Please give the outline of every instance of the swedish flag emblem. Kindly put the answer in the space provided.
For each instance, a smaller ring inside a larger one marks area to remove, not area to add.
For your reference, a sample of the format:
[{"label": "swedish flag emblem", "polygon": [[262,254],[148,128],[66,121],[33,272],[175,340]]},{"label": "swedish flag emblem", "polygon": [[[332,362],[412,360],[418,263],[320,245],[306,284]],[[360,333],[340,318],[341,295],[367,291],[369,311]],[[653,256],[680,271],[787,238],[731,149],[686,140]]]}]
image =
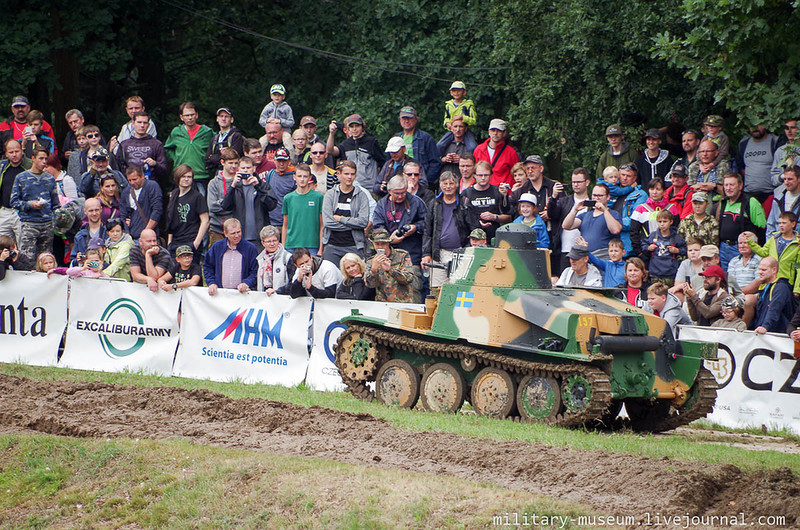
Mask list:
[{"label": "swedish flag emblem", "polygon": [[458,291],[455,306],[456,307],[472,308],[474,297],[474,293],[470,292]]}]

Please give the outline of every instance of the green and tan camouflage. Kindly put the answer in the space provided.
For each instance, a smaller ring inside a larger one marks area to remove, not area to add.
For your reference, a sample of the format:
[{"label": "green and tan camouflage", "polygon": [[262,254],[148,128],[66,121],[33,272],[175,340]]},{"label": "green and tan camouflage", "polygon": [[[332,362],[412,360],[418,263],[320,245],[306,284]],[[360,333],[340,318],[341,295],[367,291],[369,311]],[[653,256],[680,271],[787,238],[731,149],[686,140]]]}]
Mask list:
[{"label": "green and tan camouflage", "polygon": [[[632,428],[653,431],[667,430],[704,416],[711,411],[716,394],[716,383],[702,362],[716,357],[716,343],[676,340],[666,321],[615,298],[616,290],[552,287],[549,250],[536,250],[534,232],[524,225],[512,224],[498,229],[495,248],[470,247],[455,252],[450,268],[450,277],[435,296],[426,300],[426,311],[392,310],[385,321],[355,314],[341,320],[348,327],[337,342],[336,363],[349,390],[364,399],[376,396],[383,402],[412,407],[420,397],[424,409],[455,412],[467,398],[479,414],[500,417],[518,414],[522,419],[567,425],[602,422],[609,426],[622,424],[614,419],[624,402]],[[375,395],[365,384],[376,381]]]}]

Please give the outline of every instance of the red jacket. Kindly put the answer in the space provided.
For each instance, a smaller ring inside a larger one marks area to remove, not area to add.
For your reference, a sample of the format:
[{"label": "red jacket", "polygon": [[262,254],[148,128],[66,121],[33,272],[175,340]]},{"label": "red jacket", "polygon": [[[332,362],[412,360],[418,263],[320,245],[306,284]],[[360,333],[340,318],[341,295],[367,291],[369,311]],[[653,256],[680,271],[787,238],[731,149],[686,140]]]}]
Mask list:
[{"label": "red jacket", "polygon": [[499,143],[495,148],[494,161],[490,159],[489,155],[488,146],[490,139],[488,139],[476,147],[473,153],[476,161],[484,160],[492,163],[493,171],[490,184],[496,186],[502,183],[514,184],[514,180],[511,174],[511,169],[519,160],[518,156],[515,149],[504,142]]},{"label": "red jacket", "polygon": [[665,196],[669,201],[670,203],[674,204],[679,214],[681,220],[693,213],[692,204],[691,204],[693,193],[692,188],[687,185],[679,192],[674,191],[674,186],[670,186],[665,192]]},{"label": "red jacket", "polygon": [[[7,131],[11,131],[11,136],[16,140],[22,140],[22,129],[28,125],[26,124],[17,124],[15,128],[13,116],[7,120],[0,122],[0,132]],[[42,128],[41,132],[45,134],[53,140],[54,144],[54,152],[58,152],[57,149],[53,130],[51,126],[46,120],[42,120]]]}]

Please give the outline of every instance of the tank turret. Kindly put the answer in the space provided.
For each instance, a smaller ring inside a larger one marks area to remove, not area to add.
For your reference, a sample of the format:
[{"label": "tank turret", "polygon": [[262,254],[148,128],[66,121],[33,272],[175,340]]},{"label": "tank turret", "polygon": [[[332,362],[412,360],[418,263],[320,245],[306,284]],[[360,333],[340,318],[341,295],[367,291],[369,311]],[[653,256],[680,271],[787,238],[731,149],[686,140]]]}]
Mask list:
[{"label": "tank turret", "polygon": [[[536,232],[521,224],[509,224],[497,230],[493,247],[470,247],[456,251],[450,264],[450,277],[434,297],[427,298],[424,312],[393,309],[386,320],[354,314],[341,320],[347,327],[336,344],[336,364],[349,391],[360,397],[411,408],[419,402],[429,411],[456,412],[467,399],[478,414],[500,418],[518,416],[524,420],[575,426],[599,422],[611,425],[624,403],[633,429],[652,431],[667,430],[705,416],[711,410],[716,396],[716,383],[702,362],[716,357],[717,344],[697,341],[676,341],[666,321],[615,298],[616,289],[562,288],[552,286],[549,250],[536,249]],[[374,393],[366,384],[375,381]]]}]

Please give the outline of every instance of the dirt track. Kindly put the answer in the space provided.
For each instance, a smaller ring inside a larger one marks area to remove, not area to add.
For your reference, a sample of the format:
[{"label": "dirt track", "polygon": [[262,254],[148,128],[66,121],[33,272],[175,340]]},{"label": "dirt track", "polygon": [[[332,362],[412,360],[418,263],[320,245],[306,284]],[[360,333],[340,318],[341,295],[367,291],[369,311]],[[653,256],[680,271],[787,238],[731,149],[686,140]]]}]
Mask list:
[{"label": "dirt track", "polygon": [[317,407],[305,408],[292,404],[254,399],[234,400],[209,391],[161,387],[148,388],[92,383],[34,381],[0,374],[0,432],[37,432],[80,437],[185,438],[196,443],[268,451],[281,454],[319,457],[348,463],[394,467],[429,473],[446,474],[579,502],[608,513],[642,516],[643,512],[682,515],[726,515],[744,512],[749,518],[759,515],[786,515],[789,526],[800,526],[800,478],[786,469],[748,474],[731,465],[711,465],[600,452],[571,450],[517,442],[495,442],[436,432],[405,432],[369,415],[347,413]]}]

